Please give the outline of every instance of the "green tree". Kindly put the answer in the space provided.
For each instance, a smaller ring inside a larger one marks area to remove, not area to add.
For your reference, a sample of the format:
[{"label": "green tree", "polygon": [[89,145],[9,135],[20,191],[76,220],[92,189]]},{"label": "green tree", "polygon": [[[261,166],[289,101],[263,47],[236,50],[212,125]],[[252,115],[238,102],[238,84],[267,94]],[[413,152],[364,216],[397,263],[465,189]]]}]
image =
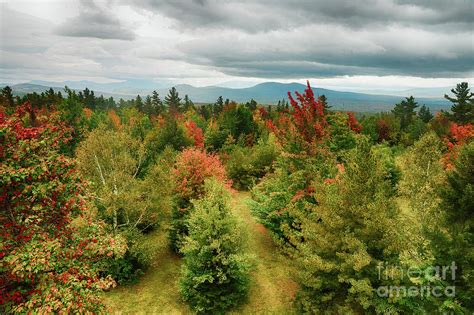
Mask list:
[{"label": "green tree", "polygon": [[443,208],[446,212],[447,222],[452,238],[451,242],[447,243],[445,254],[447,256],[444,263],[449,263],[454,260],[459,268],[456,274],[456,295],[460,300],[462,305],[466,308],[466,312],[474,309],[474,204],[474,140],[463,146],[459,155],[455,162],[455,167],[452,171],[448,172],[448,184],[441,190],[442,204]]},{"label": "green tree", "polygon": [[135,108],[140,112],[144,112],[144,104],[142,99],[140,95],[137,95],[137,96],[133,103]]},{"label": "green tree", "polygon": [[153,108],[152,99],[150,95],[147,95],[145,99],[145,101],[143,105],[143,112],[148,115],[152,115],[153,113]]},{"label": "green tree", "polygon": [[400,119],[400,126],[402,130],[405,130],[412,121],[415,114],[415,113],[414,109],[418,107],[418,103],[417,103],[412,95],[404,100],[403,100],[399,103],[395,105],[394,109],[392,111],[393,114]]},{"label": "green tree", "polygon": [[163,113],[165,110],[164,111],[164,106],[161,99],[160,100],[159,94],[155,91],[153,91],[152,96],[152,113],[156,115],[159,114]]},{"label": "green tree", "polygon": [[[433,131],[426,134],[398,158],[398,162],[401,173],[401,178],[397,186],[399,195],[406,201],[412,215],[417,217],[413,221],[412,225],[418,225],[418,228],[423,231],[426,240],[432,240],[443,233],[444,218],[441,214],[440,208],[441,200],[439,196],[439,188],[443,186],[445,182],[445,174],[441,162],[443,145],[440,139]],[[425,248],[421,248],[425,253],[431,250],[426,241],[420,239],[419,243],[420,247],[425,246]],[[429,256],[434,253],[428,253]]]},{"label": "green tree", "polygon": [[96,107],[96,100],[95,96],[94,91],[92,91],[87,88],[83,89],[85,90],[79,92],[78,96],[80,101],[84,104],[84,107],[94,110]]},{"label": "green tree", "polygon": [[164,150],[168,146],[175,150],[179,151],[188,146],[192,144],[191,140],[186,136],[186,132],[183,126],[179,125],[177,121],[171,117],[167,116],[165,119],[164,125],[160,128],[155,128],[146,136],[145,140],[145,144],[147,151],[148,156],[151,157]]},{"label": "green tree", "polygon": [[213,117],[217,117],[223,110],[224,108],[224,104],[223,97],[221,96],[219,96],[215,103],[214,103],[212,107],[212,111]]},{"label": "green tree", "polygon": [[208,313],[219,314],[239,304],[248,294],[250,277],[249,272],[251,266],[249,258],[244,251],[245,245],[243,236],[237,220],[232,214],[229,205],[229,194],[221,183],[216,180],[211,180],[205,182],[205,194],[203,198],[193,202],[194,208],[188,222],[189,234],[182,249],[184,256],[184,266],[180,283],[180,288],[182,296],[197,313]]},{"label": "green tree", "polygon": [[11,87],[7,86],[6,86],[1,90],[2,103],[5,103],[6,106],[12,108],[14,107],[14,100]]},{"label": "green tree", "polygon": [[140,140],[134,138],[124,130],[108,130],[104,128],[99,128],[92,131],[87,139],[82,142],[77,151],[77,158],[82,175],[90,181],[96,197],[95,202],[97,206],[99,216],[107,222],[110,229],[116,234],[122,235],[126,238],[129,249],[125,257],[118,262],[110,262],[109,271],[116,280],[120,282],[128,281],[139,275],[142,269],[146,268],[151,261],[151,255],[146,248],[139,246],[141,236],[145,233],[158,227],[164,220],[170,216],[171,208],[171,178],[168,171],[174,161],[161,160],[161,166],[149,165],[146,174],[144,170],[146,158],[144,145]]},{"label": "green tree", "polygon": [[290,210],[295,219],[294,225],[297,229],[289,227],[292,242],[296,249],[295,254],[299,269],[299,280],[301,287],[299,299],[302,312],[335,314],[380,313],[410,313],[423,311],[427,303],[418,297],[383,295],[377,293],[379,287],[394,285],[414,285],[406,278],[386,279],[384,275],[391,267],[402,268],[406,267],[404,253],[412,253],[417,250],[410,240],[411,233],[393,197],[393,191],[384,163],[377,156],[366,139],[361,139],[356,148],[348,155],[344,173],[331,183],[318,180],[313,181],[313,197],[316,202],[307,204],[303,209]]},{"label": "green tree", "polygon": [[324,94],[319,97],[319,98],[321,102],[322,103],[324,108],[324,112],[327,114],[330,108],[332,108],[332,106],[328,105],[327,98]]},{"label": "green tree", "polygon": [[253,120],[253,116],[251,111],[248,107],[242,106],[238,106],[232,109],[225,112],[220,123],[220,128],[227,131],[231,134],[234,139],[238,139],[243,135],[248,135],[253,133],[257,129]]},{"label": "green tree", "polygon": [[456,88],[451,90],[455,97],[450,97],[449,95],[445,94],[446,99],[453,103],[451,108],[452,114],[450,115],[453,120],[458,123],[463,124],[470,123],[474,122],[474,93],[470,92],[470,90],[467,82],[464,82],[457,84]]},{"label": "green tree", "polygon": [[429,108],[425,105],[424,105],[419,109],[418,113],[418,117],[425,123],[427,123],[434,117],[432,113],[431,113]]},{"label": "green tree", "polygon": [[250,101],[245,104],[245,105],[249,110],[253,111],[257,109],[257,107],[258,103],[253,99],[250,100]]},{"label": "green tree", "polygon": [[165,98],[165,103],[168,108],[168,111],[173,114],[179,113],[181,110],[181,99],[179,98],[179,94],[174,86],[169,91],[168,95]]},{"label": "green tree", "polygon": [[188,95],[186,94],[183,101],[183,110],[186,111],[187,111],[195,107],[193,102],[189,99]]}]

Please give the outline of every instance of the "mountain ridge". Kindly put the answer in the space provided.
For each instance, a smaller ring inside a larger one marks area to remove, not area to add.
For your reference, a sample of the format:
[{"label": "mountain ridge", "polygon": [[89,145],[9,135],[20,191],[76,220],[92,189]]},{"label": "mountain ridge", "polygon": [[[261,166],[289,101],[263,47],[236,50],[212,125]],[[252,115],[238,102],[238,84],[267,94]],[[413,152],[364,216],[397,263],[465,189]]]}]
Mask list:
[{"label": "mountain ridge", "polygon": [[[174,86],[182,97],[187,94],[195,103],[214,103],[219,96],[242,103],[253,99],[262,104],[275,105],[279,100],[288,99],[287,93],[296,91],[303,92],[307,86],[297,83],[262,82],[251,87],[239,88],[234,88],[215,86],[196,87],[188,84],[178,84]],[[21,95],[33,92],[41,93],[51,87],[56,91],[61,90],[65,87],[59,85],[63,83],[75,82],[76,84],[67,86],[76,90],[84,89],[78,83],[88,84],[88,88],[94,91],[97,96],[110,97],[128,99],[134,98],[139,94],[143,96],[150,94],[156,89],[162,99],[168,93],[169,87],[160,87],[150,88],[150,85],[145,88],[136,88],[129,82],[107,83],[97,83],[89,84],[85,81],[78,81],[56,82],[56,87],[50,82],[43,85],[36,81],[11,85],[14,94]],[[317,96],[325,94],[329,103],[334,109],[364,112],[388,111],[397,103],[401,101],[404,97],[392,95],[374,94],[334,90],[316,87],[312,89]],[[424,104],[436,111],[449,109],[450,103],[442,97],[437,98],[419,97],[414,95],[420,105]],[[99,88],[104,86],[105,90]]]}]

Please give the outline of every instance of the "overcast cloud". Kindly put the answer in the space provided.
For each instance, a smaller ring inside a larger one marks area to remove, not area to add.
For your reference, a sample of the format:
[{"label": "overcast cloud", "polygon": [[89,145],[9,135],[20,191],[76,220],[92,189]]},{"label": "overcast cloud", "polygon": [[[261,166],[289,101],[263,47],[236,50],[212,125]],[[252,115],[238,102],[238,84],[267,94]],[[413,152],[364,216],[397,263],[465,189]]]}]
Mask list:
[{"label": "overcast cloud", "polygon": [[136,78],[199,85],[205,85],[228,81],[300,81],[304,79],[315,79],[324,84],[339,86],[356,86],[355,78],[366,82],[367,88],[375,82],[387,86],[440,86],[462,80],[474,81],[474,0],[366,0],[362,1],[268,0],[80,0],[29,0],[2,0],[1,5],[0,82],[18,82],[36,79],[57,81],[87,79],[97,81],[123,80]]}]

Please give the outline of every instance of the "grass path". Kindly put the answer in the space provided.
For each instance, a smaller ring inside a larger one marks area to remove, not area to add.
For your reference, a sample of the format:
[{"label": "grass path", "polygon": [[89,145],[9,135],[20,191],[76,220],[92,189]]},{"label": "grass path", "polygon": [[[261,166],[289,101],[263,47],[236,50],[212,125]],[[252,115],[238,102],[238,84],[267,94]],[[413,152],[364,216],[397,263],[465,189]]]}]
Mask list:
[{"label": "grass path", "polygon": [[[231,313],[236,314],[287,314],[292,313],[291,303],[298,286],[293,282],[290,276],[292,266],[290,261],[279,253],[268,232],[251,214],[248,205],[250,194],[246,192],[238,192],[233,195],[232,206],[233,213],[241,219],[249,237],[249,252],[255,256],[255,268],[252,274],[252,283],[248,301]],[[166,244],[166,236],[162,233],[152,236],[153,241],[163,245],[157,248],[156,262],[137,284],[121,286],[105,294],[105,301],[114,313],[133,314],[190,314],[189,308],[181,300],[178,289],[178,281],[181,265],[181,260],[168,250]]]}]

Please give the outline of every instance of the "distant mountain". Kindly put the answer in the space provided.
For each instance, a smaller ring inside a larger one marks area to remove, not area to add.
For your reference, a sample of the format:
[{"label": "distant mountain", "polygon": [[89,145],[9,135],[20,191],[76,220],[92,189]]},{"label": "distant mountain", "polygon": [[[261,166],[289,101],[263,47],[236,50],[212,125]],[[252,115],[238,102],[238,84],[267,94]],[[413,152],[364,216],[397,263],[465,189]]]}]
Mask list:
[{"label": "distant mountain", "polygon": [[[285,83],[268,82],[245,88],[232,88],[215,86],[199,87],[183,84],[175,86],[182,98],[186,94],[196,103],[213,103],[220,96],[239,102],[246,102],[253,99],[262,104],[276,104],[279,100],[288,98],[287,93],[296,91],[303,92],[306,86],[298,83]],[[86,86],[94,91],[97,96],[102,94],[106,97],[129,99],[139,94],[143,96],[149,94],[155,89],[163,99],[170,87],[154,86],[149,82],[143,85],[138,82],[98,83],[84,81],[56,82],[54,86],[50,82],[40,81],[44,84],[27,83],[12,85],[13,92],[20,95],[30,92],[40,93],[51,87],[57,90],[62,90],[65,84],[74,89],[82,89]],[[389,111],[394,105],[402,100],[403,96],[366,94],[354,92],[347,92],[318,88],[313,88],[316,95],[325,95],[329,103],[335,109],[353,111],[366,112]],[[414,95],[419,104],[425,104],[435,111],[450,108],[450,103],[442,97],[435,98],[417,97],[417,93],[409,93],[405,96]]]}]

